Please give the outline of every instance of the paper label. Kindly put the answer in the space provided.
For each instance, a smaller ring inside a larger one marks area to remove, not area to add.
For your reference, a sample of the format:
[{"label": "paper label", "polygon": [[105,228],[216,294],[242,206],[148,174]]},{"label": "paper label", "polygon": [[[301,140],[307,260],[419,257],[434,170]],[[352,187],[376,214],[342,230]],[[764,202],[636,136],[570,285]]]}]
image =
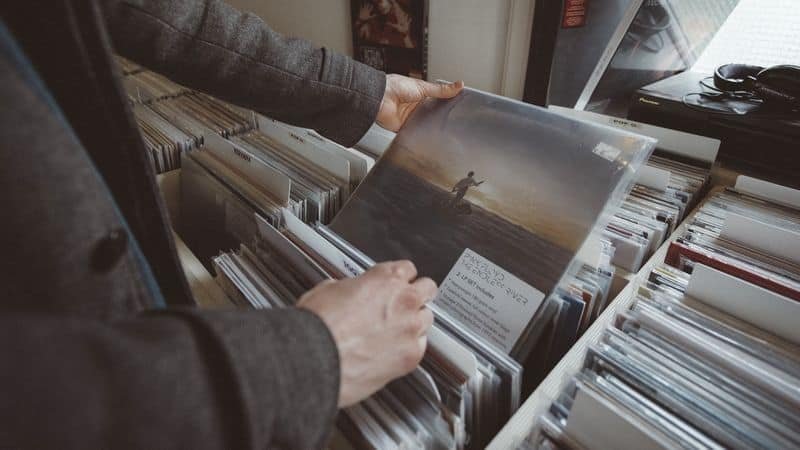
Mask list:
[{"label": "paper label", "polygon": [[310,227],[295,216],[288,209],[282,208],[282,215],[287,230],[299,239],[303,241],[311,249],[316,252],[330,264],[337,268],[343,274],[349,277],[354,277],[358,276],[364,272],[362,268],[349,257],[325,239]]},{"label": "paper label", "polygon": [[646,165],[640,167],[638,172],[637,183],[662,192],[668,188],[671,175],[670,171]]},{"label": "paper label", "polygon": [[800,190],[794,189],[762,180],[742,175],[737,177],[735,189],[770,201],[795,208],[800,208]]},{"label": "paper label", "polygon": [[486,338],[494,345],[509,353],[521,334],[545,298],[544,294],[470,249],[465,249],[447,276],[441,284],[438,295],[434,302],[457,320],[481,336]]},{"label": "paper label", "polygon": [[800,264],[800,233],[756,220],[733,212],[729,212],[720,233],[721,237],[739,242],[782,258]]},{"label": "paper label", "polygon": [[609,161],[614,162],[621,152],[622,151],[610,145],[603,142],[599,142],[593,150],[593,153]]},{"label": "paper label", "polygon": [[694,267],[685,294],[706,304],[772,333],[796,344],[800,344],[800,329],[797,325],[797,319],[800,315],[800,303],[794,300],[710,267],[697,263]]},{"label": "paper label", "polygon": [[246,181],[282,204],[287,204],[290,198],[291,180],[287,176],[261,161],[248,151],[227,140],[216,134],[209,134],[205,139],[204,151],[215,158],[218,163],[229,169],[234,169],[236,176],[244,177]]},{"label": "paper label", "polygon": [[641,450],[659,450],[665,448],[664,442],[659,442],[656,436],[637,426],[635,415],[624,412],[607,400],[592,392],[581,389],[576,393],[565,429],[566,433],[588,448],[631,448]]}]

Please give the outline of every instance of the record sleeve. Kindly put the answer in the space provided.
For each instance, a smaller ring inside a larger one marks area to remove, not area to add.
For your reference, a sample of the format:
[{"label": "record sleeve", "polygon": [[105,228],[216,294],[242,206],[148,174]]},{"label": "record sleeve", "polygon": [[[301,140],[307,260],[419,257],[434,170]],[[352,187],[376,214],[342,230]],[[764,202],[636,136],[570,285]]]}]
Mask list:
[{"label": "record sleeve", "polygon": [[595,227],[605,225],[635,181],[635,170],[647,159],[656,142],[652,139],[604,126],[567,118],[538,107],[467,88],[453,100],[429,100],[420,105],[389,148],[331,224],[331,229],[375,261],[411,259],[421,273],[444,285],[436,302],[462,323],[510,354],[522,346],[520,336],[536,335],[525,329],[547,297],[572,267],[575,274],[582,264],[572,265],[574,257]]}]

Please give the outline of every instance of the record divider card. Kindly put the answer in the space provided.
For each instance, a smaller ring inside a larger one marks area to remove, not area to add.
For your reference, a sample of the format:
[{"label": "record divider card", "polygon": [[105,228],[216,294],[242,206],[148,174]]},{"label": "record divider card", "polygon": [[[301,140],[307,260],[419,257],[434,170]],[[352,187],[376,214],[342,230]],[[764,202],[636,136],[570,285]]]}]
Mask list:
[{"label": "record divider card", "polygon": [[794,231],[768,224],[740,214],[729,212],[720,234],[721,237],[741,243],[753,248],[764,251],[775,256],[800,264],[800,233]]},{"label": "record divider card", "polygon": [[695,263],[686,292],[687,296],[692,297],[710,306],[758,327],[770,331],[774,334],[796,344],[800,344],[800,328],[797,327],[796,318],[800,316],[800,303],[787,297],[699,263]]},{"label": "record divider card", "polygon": [[800,190],[794,189],[744,175],[737,176],[735,187],[737,190],[781,204],[796,208],[800,208]]}]

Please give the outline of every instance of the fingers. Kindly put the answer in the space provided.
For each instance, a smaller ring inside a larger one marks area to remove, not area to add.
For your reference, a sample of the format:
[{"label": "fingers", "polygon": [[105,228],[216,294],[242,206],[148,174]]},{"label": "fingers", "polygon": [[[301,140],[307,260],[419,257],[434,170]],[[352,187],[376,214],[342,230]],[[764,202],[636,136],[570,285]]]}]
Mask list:
[{"label": "fingers", "polygon": [[434,322],[434,316],[432,311],[428,308],[424,308],[420,310],[420,328],[418,331],[418,336],[426,336]]},{"label": "fingers", "polygon": [[428,278],[420,278],[405,289],[397,298],[396,304],[399,311],[415,313],[425,306],[425,304],[436,296],[437,288],[435,282]]},{"label": "fingers", "polygon": [[403,318],[400,323],[403,328],[403,333],[405,336],[415,338],[426,335],[435,321],[433,313],[429,308],[423,308]]},{"label": "fingers", "polygon": [[464,85],[463,81],[459,81],[452,83],[433,83],[421,81],[421,87],[425,96],[444,99],[454,97],[463,89]]},{"label": "fingers", "polygon": [[426,277],[422,277],[413,282],[411,286],[417,292],[419,304],[417,306],[419,309],[429,301],[436,297],[438,290],[436,283],[431,279]]},{"label": "fingers", "polygon": [[394,277],[403,281],[409,282],[416,278],[417,274],[417,270],[415,266],[411,261],[405,260],[395,261],[385,262],[377,264],[364,274],[366,275],[384,278]]},{"label": "fingers", "polygon": [[[427,346],[427,336],[420,336],[420,337],[417,342],[420,353],[424,356],[425,351]],[[421,356],[420,359],[421,361]]]},{"label": "fingers", "polygon": [[337,280],[331,279],[324,279],[314,286],[315,290],[317,288],[322,288],[329,285],[338,283],[337,282]]},{"label": "fingers", "polygon": [[402,375],[407,374],[416,369],[424,356],[427,345],[427,337],[423,335],[418,338],[410,345],[406,345],[404,349],[400,353],[400,360]]},{"label": "fingers", "polygon": [[416,363],[412,369],[416,368],[422,360],[424,356],[427,346],[427,336],[423,335],[417,339],[416,346],[416,355],[417,359]]}]

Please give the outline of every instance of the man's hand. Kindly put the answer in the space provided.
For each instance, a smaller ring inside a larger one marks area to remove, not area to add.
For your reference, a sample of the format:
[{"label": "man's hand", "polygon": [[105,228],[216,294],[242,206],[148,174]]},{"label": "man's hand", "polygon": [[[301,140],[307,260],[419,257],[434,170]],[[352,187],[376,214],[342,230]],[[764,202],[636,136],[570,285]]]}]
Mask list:
[{"label": "man's hand", "polygon": [[464,85],[462,81],[446,84],[431,83],[425,81],[394,74],[389,74],[386,78],[386,86],[384,96],[377,117],[376,122],[382,127],[391,131],[397,132],[418,105],[427,97],[440,98],[451,98],[455,96],[462,90]]},{"label": "man's hand", "polygon": [[425,351],[427,342],[426,334],[433,322],[433,314],[424,304],[435,297],[437,290],[435,282],[428,278],[415,279],[417,274],[415,266],[410,261],[397,261],[378,264],[361,276],[345,280],[324,282],[305,294],[298,302],[299,307],[309,309],[322,318],[331,331],[339,352],[341,376],[339,407],[345,407],[354,404],[368,397],[394,379],[410,372],[417,367]]}]

